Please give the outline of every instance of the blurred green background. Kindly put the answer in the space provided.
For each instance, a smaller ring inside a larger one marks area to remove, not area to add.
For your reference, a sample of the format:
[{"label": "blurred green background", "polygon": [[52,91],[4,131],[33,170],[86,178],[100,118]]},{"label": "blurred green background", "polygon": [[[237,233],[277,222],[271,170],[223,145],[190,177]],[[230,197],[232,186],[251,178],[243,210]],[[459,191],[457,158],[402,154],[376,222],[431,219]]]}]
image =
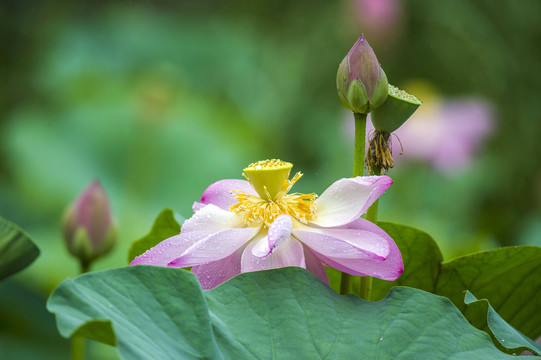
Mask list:
[{"label": "blurred green background", "polygon": [[[100,179],[110,198],[121,237],[112,254],[96,263],[93,270],[125,266],[129,243],[145,234],[161,209],[168,206],[184,217],[192,216],[191,206],[211,182],[226,178],[240,178],[242,169],[253,161],[277,157],[291,162],[306,175],[295,186],[295,191],[320,193],[335,180],[351,175],[352,157],[351,114],[342,108],[336,96],[335,79],[338,64],[363,31],[392,83],[411,92],[426,102],[410,120],[452,118],[441,104],[477,101],[487,104],[490,131],[477,137],[465,163],[442,170],[426,159],[406,160],[409,144],[403,141],[405,156],[389,174],[395,183],[381,199],[379,219],[414,226],[430,233],[441,246],[446,260],[473,251],[514,244],[541,244],[541,104],[541,23],[541,2],[537,0],[443,0],[328,0],[89,1],[53,2],[11,0],[0,2],[0,215],[20,225],[34,237],[42,253],[33,265],[0,285],[0,352],[11,358],[69,358],[69,343],[56,334],[54,319],[44,308],[46,297],[61,280],[78,275],[77,262],[69,256],[62,243],[60,221],[64,208],[94,179]],[[89,358],[116,359],[114,348],[90,343]],[[421,140],[432,139],[434,152],[442,141],[420,131]],[[477,124],[475,114],[458,115],[467,124]],[[459,128],[468,136],[469,126]]]}]

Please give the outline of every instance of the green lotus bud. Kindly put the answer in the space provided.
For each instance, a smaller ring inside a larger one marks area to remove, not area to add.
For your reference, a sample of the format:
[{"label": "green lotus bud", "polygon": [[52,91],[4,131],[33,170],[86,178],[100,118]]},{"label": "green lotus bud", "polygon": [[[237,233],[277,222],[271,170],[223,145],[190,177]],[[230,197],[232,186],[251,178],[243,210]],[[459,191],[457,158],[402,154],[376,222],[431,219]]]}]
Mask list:
[{"label": "green lotus bud", "polygon": [[116,228],[113,223],[110,205],[106,194],[98,181],[94,181],[74,202],[65,212],[63,220],[63,232],[65,243],[69,252],[74,256],[80,260],[83,267],[87,267],[92,261],[110,251],[114,244],[116,239]]},{"label": "green lotus bud", "polygon": [[371,120],[375,129],[376,129],[389,134],[396,130],[413,114],[422,103],[422,102],[412,95],[403,90],[401,90],[394,86],[389,84],[388,97],[382,106],[379,107],[371,113]]},{"label": "green lotus bud", "polygon": [[348,53],[341,63],[337,73],[337,89],[339,99],[344,107],[357,113],[367,114],[384,103],[388,95],[388,83],[386,75],[380,65],[374,52],[362,34],[361,36]]}]

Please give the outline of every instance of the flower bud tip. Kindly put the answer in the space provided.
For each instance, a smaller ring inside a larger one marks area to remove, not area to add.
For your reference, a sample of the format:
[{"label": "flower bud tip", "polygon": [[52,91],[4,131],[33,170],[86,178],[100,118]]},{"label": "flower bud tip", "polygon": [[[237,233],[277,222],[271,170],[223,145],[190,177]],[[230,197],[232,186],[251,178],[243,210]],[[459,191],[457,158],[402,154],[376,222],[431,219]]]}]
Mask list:
[{"label": "flower bud tip", "polygon": [[355,112],[365,114],[371,111],[383,103],[387,96],[387,90],[388,84],[386,75],[382,69],[374,52],[363,35],[361,35],[346,56],[340,65],[337,74],[337,86],[339,99],[345,107]]},{"label": "flower bud tip", "polygon": [[116,239],[116,228],[113,223],[111,210],[108,198],[99,181],[95,180],[86,188],[66,210],[63,219],[63,233],[66,246],[69,252],[83,262],[87,263],[108,252],[112,247]]}]

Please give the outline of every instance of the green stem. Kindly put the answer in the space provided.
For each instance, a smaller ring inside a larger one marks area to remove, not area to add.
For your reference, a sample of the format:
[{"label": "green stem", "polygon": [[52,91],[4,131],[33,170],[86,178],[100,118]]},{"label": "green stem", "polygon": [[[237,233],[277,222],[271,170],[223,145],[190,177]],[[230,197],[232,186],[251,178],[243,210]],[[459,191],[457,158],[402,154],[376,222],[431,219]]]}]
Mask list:
[{"label": "green stem", "polygon": [[88,272],[90,267],[90,261],[85,261],[81,260],[80,263],[80,275],[84,274]]},{"label": "green stem", "polygon": [[[366,125],[366,114],[354,113],[355,125],[354,159],[353,166],[353,177],[362,176],[364,168],[365,147]],[[353,293],[353,284],[354,276],[346,273],[342,272],[341,277],[340,290],[340,294],[346,294]]]},{"label": "green stem", "polygon": [[355,123],[355,136],[354,151],[353,176],[354,177],[363,175],[365,155],[365,149],[366,127],[366,114],[354,113]]},{"label": "green stem", "polygon": [[[366,215],[366,219],[376,224],[378,212],[378,200],[376,200],[370,207],[367,211]],[[382,171],[382,168],[378,166],[373,165],[369,167],[369,171],[368,171],[370,175],[381,175]]]},{"label": "green stem", "polygon": [[367,211],[366,215],[366,219],[374,223],[378,222],[377,221],[378,210],[378,206],[379,200],[376,200],[369,208]]},{"label": "green stem", "polygon": [[71,356],[72,360],[80,360],[84,359],[84,338],[79,336],[76,336],[72,338]]},{"label": "green stem", "polygon": [[342,272],[341,274],[340,293],[341,295],[353,293],[353,275],[352,275]]},{"label": "green stem", "polygon": [[[84,360],[84,338],[80,336],[75,336],[72,338],[71,357],[72,360]],[[80,275],[88,272],[90,267],[90,262],[82,260],[80,262]]]},{"label": "green stem", "polygon": [[359,296],[364,299],[369,301],[371,300],[370,295],[371,297],[372,285],[372,280],[373,278],[369,276],[365,276],[360,278],[360,287]]},{"label": "green stem", "polygon": [[[360,286],[360,297],[361,297],[367,300],[371,300],[372,284],[372,277],[361,277]],[[378,210],[378,206],[379,200],[376,200],[370,207],[367,211],[366,215],[366,219],[372,223],[376,224],[377,220]],[[379,167],[373,166],[369,168],[369,175],[381,175],[381,168]]]}]

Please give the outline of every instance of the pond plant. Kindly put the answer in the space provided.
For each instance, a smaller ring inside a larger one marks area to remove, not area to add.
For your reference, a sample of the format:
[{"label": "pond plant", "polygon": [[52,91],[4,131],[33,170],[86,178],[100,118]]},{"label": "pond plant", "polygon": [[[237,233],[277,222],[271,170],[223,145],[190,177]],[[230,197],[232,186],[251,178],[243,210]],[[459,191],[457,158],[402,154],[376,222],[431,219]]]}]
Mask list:
[{"label": "pond plant", "polygon": [[[390,84],[383,69],[364,36],[360,37],[339,65],[336,80],[339,102],[353,113],[355,122],[352,177],[336,179],[322,194],[293,192],[293,186],[303,175],[300,171],[291,177],[292,164],[278,159],[255,160],[241,171],[245,179],[227,179],[210,184],[193,207],[194,215],[179,223],[170,209],[163,210],[148,235],[134,242],[128,253],[129,266],[90,273],[90,264],[111,249],[117,234],[107,196],[98,181],[91,184],[66,212],[64,226],[66,246],[81,263],[81,276],[63,281],[50,296],[46,308],[55,315],[58,330],[65,338],[73,338],[73,359],[83,359],[83,337],[118,347],[120,358],[131,359],[509,359],[525,350],[540,355],[541,347],[532,340],[541,334],[541,276],[541,247],[515,246],[479,252],[445,262],[435,241],[428,234],[410,226],[377,221],[379,198],[392,189],[393,180],[384,173],[394,165],[390,143],[394,132],[423,104],[414,96]],[[6,277],[30,263],[40,253],[24,231],[6,220],[0,221],[0,276]],[[369,113],[374,126],[365,155],[366,120]]]}]

